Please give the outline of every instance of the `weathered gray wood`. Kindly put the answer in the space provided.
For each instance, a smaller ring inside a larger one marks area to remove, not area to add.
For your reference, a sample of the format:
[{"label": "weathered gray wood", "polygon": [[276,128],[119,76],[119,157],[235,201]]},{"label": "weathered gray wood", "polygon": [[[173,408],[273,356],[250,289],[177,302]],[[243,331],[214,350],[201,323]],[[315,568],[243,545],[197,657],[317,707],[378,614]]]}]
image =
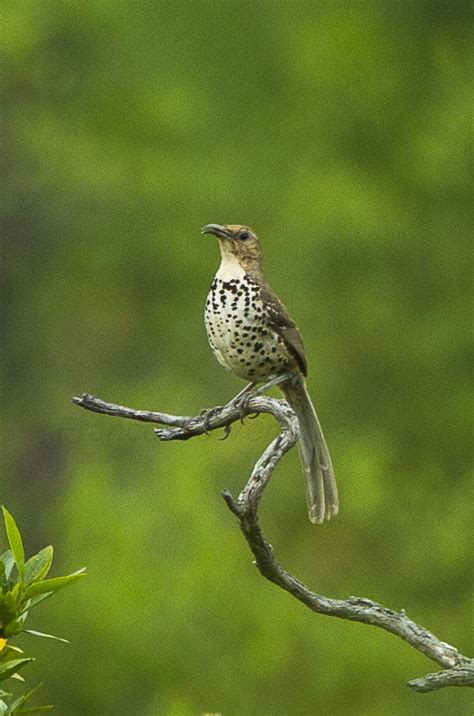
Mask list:
[{"label": "weathered gray wood", "polygon": [[410,619],[403,610],[396,612],[366,598],[352,596],[345,599],[335,599],[320,595],[310,590],[296,578],[284,570],[275,557],[273,550],[263,534],[258,521],[258,505],[264,490],[275,468],[285,454],[296,444],[298,437],[298,423],[295,415],[286,401],[249,394],[224,406],[204,411],[198,416],[177,416],[159,412],[137,410],[107,402],[87,394],[72,399],[74,403],[88,410],[99,413],[168,426],[154,430],[161,441],[188,439],[223,427],[227,438],[231,424],[249,415],[264,413],[272,414],[280,426],[280,433],[265,450],[256,463],[249,479],[236,500],[227,490],[222,493],[227,506],[237,518],[245,538],[255,558],[257,567],[263,576],[289,593],[316,613],[372,625],[392,633],[442,667],[441,671],[407,682],[410,688],[419,692],[429,692],[448,686],[474,686],[474,660],[463,655],[454,647],[440,640],[433,634]]}]

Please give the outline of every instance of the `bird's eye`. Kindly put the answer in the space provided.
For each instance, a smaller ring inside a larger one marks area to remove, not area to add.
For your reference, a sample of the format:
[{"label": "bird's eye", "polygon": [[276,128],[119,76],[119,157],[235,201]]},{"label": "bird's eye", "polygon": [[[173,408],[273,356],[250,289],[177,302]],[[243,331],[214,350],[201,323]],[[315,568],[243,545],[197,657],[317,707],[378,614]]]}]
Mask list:
[{"label": "bird's eye", "polygon": [[244,230],[245,231],[240,232],[240,237],[242,240],[246,240],[250,238],[250,234],[249,232]]}]

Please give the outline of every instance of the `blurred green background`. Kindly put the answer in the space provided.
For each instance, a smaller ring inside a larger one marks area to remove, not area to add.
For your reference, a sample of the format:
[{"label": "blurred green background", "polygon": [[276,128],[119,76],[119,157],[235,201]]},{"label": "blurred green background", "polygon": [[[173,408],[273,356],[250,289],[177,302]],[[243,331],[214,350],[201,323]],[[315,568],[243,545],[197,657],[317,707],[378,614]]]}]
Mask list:
[{"label": "blurred green background", "polygon": [[88,579],[38,610],[30,626],[69,637],[71,645],[27,642],[39,661],[25,675],[31,685],[44,680],[43,698],[55,702],[58,714],[191,716],[214,711],[224,716],[469,714],[472,693],[458,689],[423,696],[411,693],[403,683],[438,667],[391,635],[367,627],[317,616],[259,577],[236,524],[218,493],[225,487],[236,493],[276,428],[270,417],[235,427],[226,443],[216,434],[180,444],[160,444],[147,426],[86,413],[71,405],[71,396],[86,391],[132,406],[189,414],[230,399],[243,385],[219,367],[208,348],[202,318],[205,296],[218,263],[217,241],[199,234],[207,222],[251,224],[263,239],[267,276],[300,325],[310,362],[309,384],[336,464],[342,511],[332,523],[313,528],[306,517],[303,480],[295,450],[277,470],[261,508],[262,524],[281,562],[316,591],[335,597],[368,596],[409,615],[461,650],[473,652],[472,497],[468,332],[471,288],[468,161],[473,102],[468,69],[472,36],[471,3],[460,1],[295,1],[21,2],[5,0],[2,5],[2,324],[3,336],[2,499],[17,519],[30,553],[51,542],[56,546],[56,574],[87,565]]}]

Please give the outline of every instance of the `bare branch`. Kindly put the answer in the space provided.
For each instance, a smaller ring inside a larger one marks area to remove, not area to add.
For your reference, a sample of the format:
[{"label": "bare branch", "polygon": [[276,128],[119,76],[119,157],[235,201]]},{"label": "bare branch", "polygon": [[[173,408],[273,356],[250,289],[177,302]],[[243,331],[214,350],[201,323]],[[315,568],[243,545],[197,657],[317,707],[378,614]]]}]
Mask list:
[{"label": "bare branch", "polygon": [[255,558],[257,567],[263,576],[283,589],[317,613],[372,625],[396,635],[440,666],[444,670],[410,681],[407,685],[415,691],[424,692],[433,691],[446,686],[474,686],[474,660],[463,655],[454,647],[442,641],[430,632],[407,617],[404,609],[399,612],[389,609],[367,598],[351,597],[344,600],[325,597],[312,591],[282,568],[275,558],[272,548],[262,533],[258,519],[258,504],[273,471],[286,452],[294,446],[298,437],[298,425],[296,417],[286,401],[253,395],[240,401],[232,401],[225,406],[210,409],[195,417],[171,415],[159,412],[136,410],[103,401],[90,395],[73,398],[74,403],[90,411],[168,426],[154,431],[161,441],[184,440],[224,427],[226,437],[233,423],[251,414],[270,413],[279,422],[280,433],[265,450],[256,463],[249,479],[235,501],[229,491],[223,491],[222,495],[228,507],[237,518],[245,538]]},{"label": "bare branch", "polygon": [[474,686],[474,662],[471,658],[465,665],[452,668],[429,674],[424,677],[410,681],[407,685],[414,690],[420,692],[426,692],[433,691],[446,686]]}]

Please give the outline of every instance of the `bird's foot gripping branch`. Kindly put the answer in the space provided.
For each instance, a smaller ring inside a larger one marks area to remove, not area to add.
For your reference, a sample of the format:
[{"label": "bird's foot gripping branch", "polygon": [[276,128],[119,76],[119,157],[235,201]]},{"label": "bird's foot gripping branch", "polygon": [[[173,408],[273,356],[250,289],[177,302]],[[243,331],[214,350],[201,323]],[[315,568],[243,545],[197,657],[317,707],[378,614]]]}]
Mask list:
[{"label": "bird's foot gripping branch", "polygon": [[433,634],[407,617],[404,610],[394,611],[365,598],[349,597],[345,600],[329,598],[315,593],[282,568],[276,559],[272,549],[262,532],[258,518],[258,505],[274,469],[283,457],[298,441],[298,422],[293,411],[285,401],[262,396],[252,396],[242,402],[231,402],[225,406],[213,409],[195,417],[170,415],[162,412],[137,410],[106,402],[93,396],[85,394],[73,399],[74,403],[89,411],[166,426],[154,430],[161,441],[184,440],[218,429],[228,430],[233,423],[241,419],[244,411],[246,415],[265,413],[271,414],[279,424],[280,431],[258,459],[248,480],[236,499],[226,489],[222,494],[227,506],[236,517],[261,574],[317,613],[363,623],[381,628],[397,636],[440,666],[442,670],[408,682],[410,688],[419,692],[429,692],[448,686],[474,686],[474,660],[463,655],[454,647],[442,641]]}]

